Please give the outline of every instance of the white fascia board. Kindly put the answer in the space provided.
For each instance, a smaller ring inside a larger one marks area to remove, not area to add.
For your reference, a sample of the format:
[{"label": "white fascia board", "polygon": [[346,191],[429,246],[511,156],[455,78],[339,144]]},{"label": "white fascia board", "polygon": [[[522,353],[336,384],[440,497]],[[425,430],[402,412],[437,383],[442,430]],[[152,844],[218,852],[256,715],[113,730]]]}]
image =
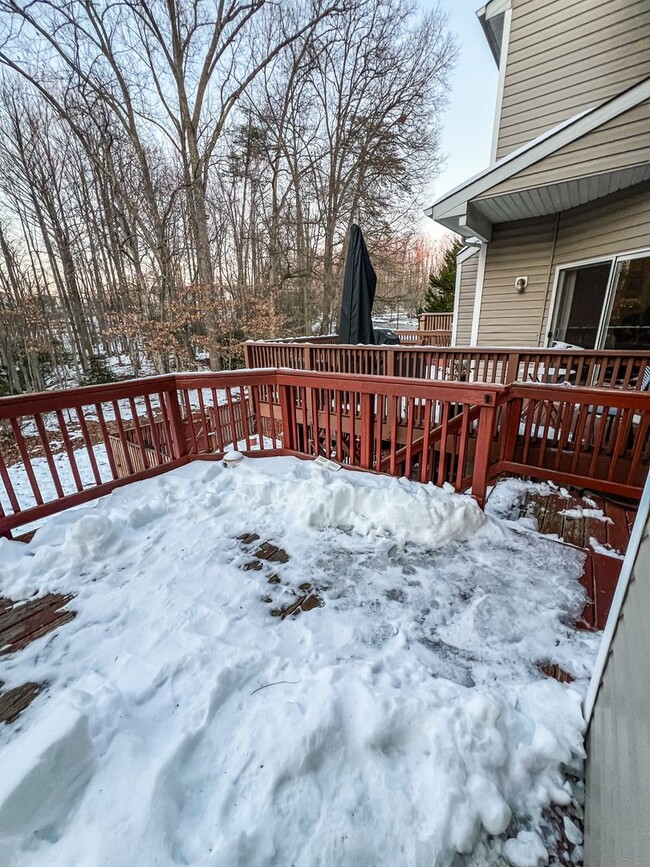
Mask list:
[{"label": "white fascia board", "polygon": [[459,185],[433,204],[425,213],[433,219],[439,222],[444,218],[458,213],[458,209],[463,209],[464,204],[486,192],[491,188],[605,123],[650,98],[650,76],[643,81],[617,96],[598,106],[587,109],[544,133],[536,139],[502,158],[496,164],[485,169],[463,184]]},{"label": "white fascia board", "polygon": [[510,9],[511,9],[511,0],[491,0],[487,3],[476,12],[477,16],[483,16],[487,20],[488,20]]}]

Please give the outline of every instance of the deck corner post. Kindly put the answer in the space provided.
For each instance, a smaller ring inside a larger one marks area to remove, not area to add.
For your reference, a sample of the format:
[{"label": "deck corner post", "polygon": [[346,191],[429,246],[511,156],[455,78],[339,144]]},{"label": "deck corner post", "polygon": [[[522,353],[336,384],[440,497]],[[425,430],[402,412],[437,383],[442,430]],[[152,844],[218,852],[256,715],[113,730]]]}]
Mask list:
[{"label": "deck corner post", "polygon": [[500,458],[501,462],[514,462],[515,453],[523,411],[523,399],[520,397],[515,397],[507,396],[505,404],[505,416],[502,431]]},{"label": "deck corner post", "polygon": [[369,393],[363,393],[360,397],[361,431],[360,456],[361,467],[365,469],[372,469],[373,446],[374,418],[373,396]]},{"label": "deck corner post", "polygon": [[291,397],[290,391],[291,387],[285,384],[278,385],[280,405],[283,448],[290,450],[297,450],[297,444],[294,440],[295,422],[295,407]]},{"label": "deck corner post", "polygon": [[494,403],[480,406],[476,446],[472,476],[472,495],[478,502],[479,506],[484,507],[486,499],[490,467],[492,446],[496,420],[497,406]]},{"label": "deck corner post", "polygon": [[509,353],[507,359],[504,380],[504,384],[509,385],[517,381],[519,369],[519,364],[520,358],[519,353]]},{"label": "deck corner post", "polygon": [[172,431],[172,441],[171,445],[174,459],[179,459],[186,456],[189,450],[177,389],[175,386],[164,391],[163,395],[167,413],[171,423]]},{"label": "deck corner post", "polygon": [[386,375],[391,376],[395,376],[395,356],[396,350],[393,348],[387,348],[387,356],[386,371]]},{"label": "deck corner post", "polygon": [[245,363],[244,365],[246,369],[251,369],[255,366],[253,365],[252,352],[252,348],[248,340],[244,344],[244,359]]}]

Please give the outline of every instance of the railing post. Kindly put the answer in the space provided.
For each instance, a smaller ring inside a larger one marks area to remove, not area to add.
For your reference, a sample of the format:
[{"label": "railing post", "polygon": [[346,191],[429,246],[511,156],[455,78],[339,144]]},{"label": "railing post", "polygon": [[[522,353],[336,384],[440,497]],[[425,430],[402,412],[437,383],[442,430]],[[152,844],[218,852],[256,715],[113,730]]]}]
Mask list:
[{"label": "railing post", "polygon": [[361,467],[365,469],[372,469],[374,421],[373,403],[374,395],[364,393],[360,397],[361,425],[360,442],[360,455]]},{"label": "railing post", "polygon": [[[164,391],[163,396],[167,414],[171,424],[172,432],[172,458],[178,459],[187,455],[189,450],[177,390],[175,387]],[[192,424],[192,419],[189,419],[189,423]]]},{"label": "railing post", "polygon": [[515,397],[507,397],[505,418],[502,429],[502,438],[500,454],[500,461],[510,462],[514,461],[515,454],[523,410],[523,399]]},{"label": "railing post", "polygon": [[282,426],[282,440],[284,448],[290,450],[297,450],[297,444],[294,440],[294,429],[295,407],[290,394],[290,386],[284,385],[278,386]]},{"label": "railing post", "polygon": [[251,351],[251,346],[248,342],[244,342],[244,350],[245,368],[250,369],[254,367],[252,362]]},{"label": "railing post", "polygon": [[485,393],[484,397],[485,403],[480,409],[472,478],[472,495],[483,509],[487,494],[492,444],[495,426],[496,416],[495,393]]},{"label": "railing post", "polygon": [[395,376],[395,356],[396,350],[392,348],[386,348],[386,358],[385,375],[390,376]]},{"label": "railing post", "polygon": [[504,384],[509,385],[516,381],[518,377],[519,365],[519,353],[509,353],[504,378]]},{"label": "railing post", "polygon": [[303,370],[311,370],[312,368],[311,346],[307,345],[304,345],[303,350]]}]

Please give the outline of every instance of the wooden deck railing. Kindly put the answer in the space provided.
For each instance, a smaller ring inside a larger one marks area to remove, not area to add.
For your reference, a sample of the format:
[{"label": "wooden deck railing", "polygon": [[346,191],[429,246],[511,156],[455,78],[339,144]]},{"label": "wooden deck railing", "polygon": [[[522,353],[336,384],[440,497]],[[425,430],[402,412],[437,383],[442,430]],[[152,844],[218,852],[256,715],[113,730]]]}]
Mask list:
[{"label": "wooden deck railing", "polygon": [[482,504],[490,479],[503,472],[545,478],[633,498],[639,496],[650,462],[650,394],[629,388],[592,388],[540,383],[505,385],[348,373],[268,369],[225,373],[185,374],[0,399],[0,536],[73,505],[94,499],[129,481],[147,478],[198,458],[219,458],[229,447],[259,454],[323,455],[351,467],[453,485],[458,491],[469,488]]},{"label": "wooden deck railing", "polygon": [[510,384],[514,382],[565,384],[602,388],[641,389],[645,371],[650,365],[650,351],[599,351],[536,349],[478,348],[461,349],[440,347],[360,346],[313,344],[280,344],[272,342],[247,342],[245,346],[246,366],[250,368],[267,367],[286,367],[299,370],[393,376],[444,381]]},{"label": "wooden deck railing", "polygon": [[399,338],[402,345],[421,346],[436,346],[447,347],[451,345],[451,330],[439,329],[437,330],[396,330],[395,332]]},{"label": "wooden deck railing", "polygon": [[438,330],[447,331],[451,332],[453,321],[453,312],[447,313],[426,313],[420,314],[418,322],[419,330],[425,331]]}]

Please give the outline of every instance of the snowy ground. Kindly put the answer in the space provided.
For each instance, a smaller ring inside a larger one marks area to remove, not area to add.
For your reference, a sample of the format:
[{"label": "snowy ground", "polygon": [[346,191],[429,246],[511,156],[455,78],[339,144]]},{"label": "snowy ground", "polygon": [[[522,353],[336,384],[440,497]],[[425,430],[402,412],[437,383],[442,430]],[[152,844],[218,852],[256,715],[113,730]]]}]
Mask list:
[{"label": "snowy ground", "polygon": [[[547,861],[541,811],[550,803],[568,804],[574,794],[564,771],[579,771],[583,754],[581,700],[598,638],[570,627],[583,608],[582,554],[484,515],[471,499],[402,480],[345,471],[332,472],[292,458],[247,459],[235,470],[203,462],[119,490],[96,505],[50,519],[28,546],[0,539],[0,592],[21,599],[36,591],[74,592],[75,621],[2,661],[6,689],[34,679],[50,686],[15,723],[0,730],[0,864],[7,867],[94,865],[404,865],[539,865]],[[244,571],[255,549],[236,538],[250,532],[285,548],[290,560]],[[294,600],[308,582],[323,606],[283,620],[270,614]],[[571,687],[539,676],[538,662],[554,661],[578,678]]]}]

